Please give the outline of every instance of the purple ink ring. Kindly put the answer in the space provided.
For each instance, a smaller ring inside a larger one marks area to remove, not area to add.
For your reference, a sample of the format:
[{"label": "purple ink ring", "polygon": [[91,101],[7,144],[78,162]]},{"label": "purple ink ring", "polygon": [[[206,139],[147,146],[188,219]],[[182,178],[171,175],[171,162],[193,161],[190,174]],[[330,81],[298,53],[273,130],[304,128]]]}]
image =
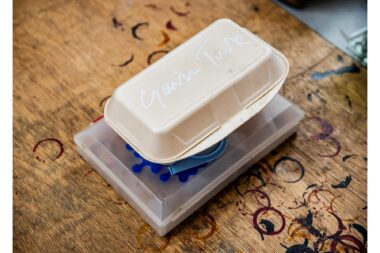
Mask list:
[{"label": "purple ink ring", "polygon": [[[263,207],[256,210],[256,211],[253,215],[253,225],[261,234],[268,235],[276,235],[280,233],[284,230],[286,224],[284,215],[277,209],[276,209],[272,207]],[[272,211],[277,214],[281,217],[281,223],[282,223],[281,227],[277,231],[275,230],[272,232],[268,232],[262,229],[258,224],[258,217],[262,212]]]},{"label": "purple ink ring", "polygon": [[[344,245],[352,248],[360,252],[367,252],[365,247],[363,243],[358,239],[355,237],[351,235],[340,235],[340,236],[333,240],[333,241],[330,246],[331,251],[335,253],[336,251],[337,253],[337,244],[340,243]],[[357,246],[350,245],[344,242],[345,241],[349,241],[355,244]]]}]

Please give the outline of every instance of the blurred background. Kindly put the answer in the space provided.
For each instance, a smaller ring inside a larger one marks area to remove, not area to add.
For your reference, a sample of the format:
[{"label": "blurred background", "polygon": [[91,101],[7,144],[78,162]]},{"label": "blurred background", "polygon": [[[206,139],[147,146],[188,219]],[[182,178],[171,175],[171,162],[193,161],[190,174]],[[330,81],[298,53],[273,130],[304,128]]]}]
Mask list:
[{"label": "blurred background", "polygon": [[355,58],[365,66],[367,65],[367,0],[273,0],[280,6],[303,22],[337,47],[351,56]]}]

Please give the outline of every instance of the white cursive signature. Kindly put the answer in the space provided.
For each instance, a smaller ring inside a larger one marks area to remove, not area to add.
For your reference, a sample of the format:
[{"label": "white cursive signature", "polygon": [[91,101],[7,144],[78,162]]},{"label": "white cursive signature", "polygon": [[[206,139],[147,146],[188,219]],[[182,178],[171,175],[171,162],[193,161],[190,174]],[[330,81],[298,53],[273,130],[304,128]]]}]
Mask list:
[{"label": "white cursive signature", "polygon": [[[173,94],[177,89],[187,83],[191,82],[194,76],[198,75],[202,70],[198,68],[193,70],[190,70],[186,73],[182,73],[174,72],[175,76],[175,80],[170,82],[164,83],[159,86],[159,88],[152,89],[148,91],[144,90],[140,91],[140,103],[144,108],[148,108],[152,107],[154,103],[157,103],[164,109],[168,108],[164,101],[163,96],[169,96]],[[255,44],[252,42],[244,41],[242,34],[235,34],[234,36],[228,37],[223,37],[223,47],[220,51],[215,51],[214,48],[210,48],[210,50],[206,50],[208,45],[213,46],[208,43],[212,40],[209,39],[205,40],[201,45],[195,57],[197,60],[201,60],[203,56],[214,65],[218,67],[221,67],[220,63],[223,61],[226,56],[234,53],[234,48],[238,47],[239,49],[245,46]]]},{"label": "white cursive signature", "polygon": [[[210,39],[204,41],[197,53],[196,57],[197,61],[201,59],[201,56],[205,56],[211,63],[218,67],[222,66],[218,63],[220,62],[228,55],[233,54],[233,49],[232,45],[236,45],[240,48],[247,45],[252,45],[253,43],[252,42],[244,41],[242,36],[239,34],[237,34],[232,37],[225,37],[223,38],[224,48],[221,50],[215,52],[211,52],[206,49],[206,47],[209,43]],[[213,47],[212,50],[214,50]]]},{"label": "white cursive signature", "polygon": [[159,89],[153,89],[148,92],[146,90],[142,90],[140,93],[140,99],[141,105],[145,108],[149,108],[157,101],[162,108],[167,108],[166,104],[164,102],[161,97],[161,93],[166,96],[168,96],[175,92],[178,88],[187,83],[191,82],[192,78],[200,73],[201,72],[200,68],[195,70],[189,70],[187,74],[186,74],[175,72],[176,78],[176,80],[171,82],[161,84]]}]

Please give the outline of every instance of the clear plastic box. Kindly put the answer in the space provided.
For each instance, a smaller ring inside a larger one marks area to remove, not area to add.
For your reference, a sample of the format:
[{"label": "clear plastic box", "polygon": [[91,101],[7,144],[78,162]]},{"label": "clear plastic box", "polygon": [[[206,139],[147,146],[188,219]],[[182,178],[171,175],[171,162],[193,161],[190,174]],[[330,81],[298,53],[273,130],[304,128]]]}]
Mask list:
[{"label": "clear plastic box", "polygon": [[298,125],[304,116],[304,111],[280,95],[276,95],[272,101],[259,113],[240,127],[227,137],[227,148],[222,157],[211,163],[207,167],[200,169],[196,175],[190,177],[188,181],[184,183],[179,182],[176,177],[172,177],[166,182],[162,182],[157,175],[153,174],[146,168],[141,172],[137,174],[132,171],[132,166],[140,161],[130,152],[125,149],[125,141],[119,137],[102,119],[74,136],[74,140],[81,156],[93,166],[97,171],[142,217],[149,224],[162,236],[167,233],[247,169],[295,132]]}]

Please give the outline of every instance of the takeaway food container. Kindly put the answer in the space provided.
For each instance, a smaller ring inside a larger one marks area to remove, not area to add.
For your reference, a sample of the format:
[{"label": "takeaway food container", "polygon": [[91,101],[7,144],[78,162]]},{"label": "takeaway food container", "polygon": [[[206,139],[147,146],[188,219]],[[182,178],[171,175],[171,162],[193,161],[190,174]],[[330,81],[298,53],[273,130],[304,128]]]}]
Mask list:
[{"label": "takeaway food container", "polygon": [[104,114],[106,123],[123,139],[137,151],[145,159],[156,163],[167,164],[183,159],[200,152],[210,147],[223,139],[263,109],[279,91],[288,73],[289,65],[285,57],[267,43],[246,29],[227,19],[219,19],[126,82],[117,88],[107,103]]}]

